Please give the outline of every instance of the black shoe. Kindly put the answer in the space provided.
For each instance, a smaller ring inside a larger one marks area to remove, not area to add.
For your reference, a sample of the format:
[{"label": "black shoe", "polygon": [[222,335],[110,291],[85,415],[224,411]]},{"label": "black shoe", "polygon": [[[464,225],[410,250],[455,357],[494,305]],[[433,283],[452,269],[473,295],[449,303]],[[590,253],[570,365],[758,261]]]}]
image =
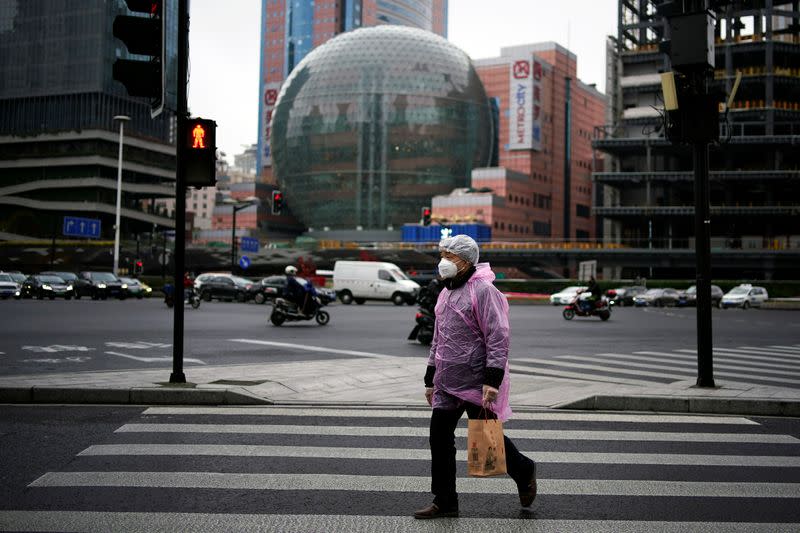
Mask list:
[{"label": "black shoe", "polygon": [[523,507],[530,507],[536,497],[537,491],[536,468],[536,464],[534,463],[531,477],[529,482],[526,486],[519,489],[519,494],[520,502]]},{"label": "black shoe", "polygon": [[458,517],[459,513],[458,508],[451,508],[447,510],[441,510],[436,504],[433,504],[423,509],[415,511],[414,516],[415,519],[430,519],[446,517]]}]

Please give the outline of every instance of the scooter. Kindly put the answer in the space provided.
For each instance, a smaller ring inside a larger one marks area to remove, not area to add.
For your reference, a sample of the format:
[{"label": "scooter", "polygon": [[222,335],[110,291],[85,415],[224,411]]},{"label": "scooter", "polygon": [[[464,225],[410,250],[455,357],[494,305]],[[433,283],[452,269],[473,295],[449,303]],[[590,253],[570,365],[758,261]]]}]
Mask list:
[{"label": "scooter", "polygon": [[[199,295],[196,291],[189,289],[184,289],[184,304],[189,305],[194,309],[199,308],[201,301]],[[170,284],[165,284],[163,289],[165,296],[164,301],[168,308],[172,308],[174,305],[174,287]]]},{"label": "scooter", "polygon": [[435,322],[435,314],[430,310],[421,306],[415,316],[416,324],[409,335],[407,340],[416,340],[425,345],[430,345],[433,338]]},{"label": "scooter", "polygon": [[310,314],[305,314],[293,303],[283,298],[275,298],[272,311],[270,315],[270,320],[273,325],[280,326],[285,322],[298,321],[302,321],[314,319],[320,325],[324,325],[328,324],[330,317],[329,313],[321,309],[325,305],[317,295],[312,296],[315,306],[315,311]]},{"label": "scooter", "polygon": [[571,320],[576,316],[586,317],[591,316],[597,316],[603,321],[607,321],[611,315],[611,308],[607,296],[601,296],[597,301],[593,302],[587,301],[590,295],[587,293],[579,293],[562,311],[563,318],[567,320]]},{"label": "scooter", "polygon": [[421,290],[418,299],[419,308],[415,316],[416,325],[408,336],[408,340],[417,340],[424,345],[430,345],[433,339],[435,323],[435,306],[440,292],[442,288],[441,283],[438,279],[433,279],[426,287]]}]

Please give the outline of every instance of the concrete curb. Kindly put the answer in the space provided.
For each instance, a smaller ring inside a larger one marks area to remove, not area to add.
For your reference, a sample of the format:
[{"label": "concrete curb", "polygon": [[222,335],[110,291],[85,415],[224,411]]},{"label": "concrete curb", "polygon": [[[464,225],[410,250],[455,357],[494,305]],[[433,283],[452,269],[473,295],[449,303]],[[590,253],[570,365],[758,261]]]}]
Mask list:
[{"label": "concrete curb", "polygon": [[595,395],[577,401],[561,404],[554,407],[561,409],[616,411],[645,411],[697,413],[800,417],[800,401],[790,400],[755,399],[692,397],[656,396],[629,396]]},{"label": "concrete curb", "polygon": [[73,387],[0,387],[0,403],[38,403],[61,404],[157,404],[180,405],[272,405],[272,401],[255,395],[241,388],[200,388],[178,387],[85,388]]}]

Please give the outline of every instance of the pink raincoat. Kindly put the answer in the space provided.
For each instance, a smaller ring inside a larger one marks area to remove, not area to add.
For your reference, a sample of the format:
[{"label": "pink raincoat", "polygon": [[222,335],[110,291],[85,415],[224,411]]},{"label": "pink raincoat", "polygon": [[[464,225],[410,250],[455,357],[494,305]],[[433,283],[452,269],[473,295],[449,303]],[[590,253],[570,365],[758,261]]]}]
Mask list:
[{"label": "pink raincoat", "polygon": [[495,278],[488,263],[478,263],[476,271],[464,286],[454,290],[442,289],[435,309],[436,323],[428,363],[435,366],[432,408],[455,409],[463,401],[478,405],[482,405],[484,368],[504,368],[504,377],[492,409],[500,420],[506,421],[512,414],[509,404],[510,383],[508,365],[510,330],[508,319],[508,304],[505,296],[491,284]]}]

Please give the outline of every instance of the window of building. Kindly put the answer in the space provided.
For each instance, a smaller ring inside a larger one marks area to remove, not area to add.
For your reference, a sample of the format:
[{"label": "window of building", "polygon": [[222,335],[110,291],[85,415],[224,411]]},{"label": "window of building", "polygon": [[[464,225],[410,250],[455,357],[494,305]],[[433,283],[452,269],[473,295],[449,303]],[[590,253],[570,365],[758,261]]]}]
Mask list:
[{"label": "window of building", "polygon": [[549,222],[533,221],[533,233],[536,235],[549,237],[551,234],[551,226]]},{"label": "window of building", "polygon": [[576,204],[576,213],[578,217],[585,218],[590,218],[591,212],[590,207],[586,205],[580,204]]},{"label": "window of building", "polygon": [[588,240],[589,238],[589,234],[587,231],[581,230],[576,230],[576,238],[579,239],[584,240]]}]

